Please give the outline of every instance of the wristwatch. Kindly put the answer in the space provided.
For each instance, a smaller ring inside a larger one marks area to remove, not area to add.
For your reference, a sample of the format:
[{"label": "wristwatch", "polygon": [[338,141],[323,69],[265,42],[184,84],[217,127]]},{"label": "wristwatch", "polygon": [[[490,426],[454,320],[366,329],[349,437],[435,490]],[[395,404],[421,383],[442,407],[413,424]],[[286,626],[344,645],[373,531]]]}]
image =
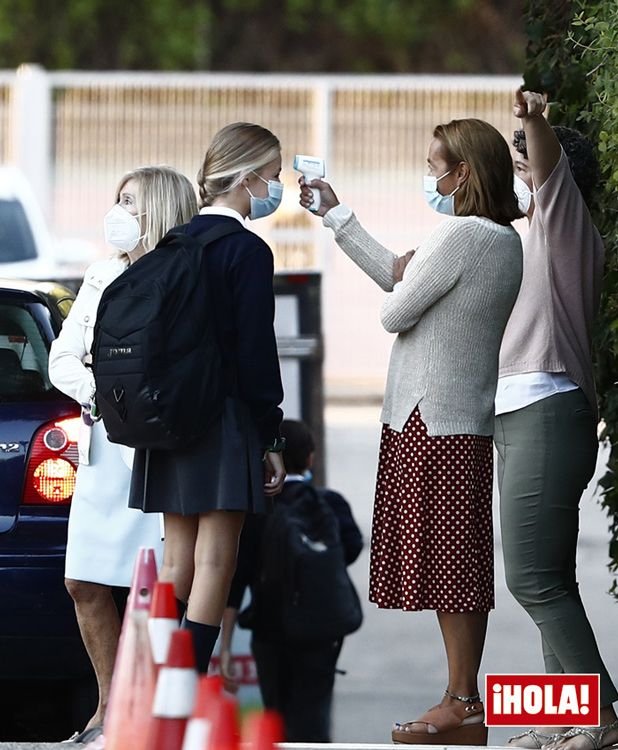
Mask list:
[{"label": "wristwatch", "polygon": [[277,453],[281,453],[285,449],[286,445],[286,438],[277,437],[273,443],[265,447],[265,452]]}]

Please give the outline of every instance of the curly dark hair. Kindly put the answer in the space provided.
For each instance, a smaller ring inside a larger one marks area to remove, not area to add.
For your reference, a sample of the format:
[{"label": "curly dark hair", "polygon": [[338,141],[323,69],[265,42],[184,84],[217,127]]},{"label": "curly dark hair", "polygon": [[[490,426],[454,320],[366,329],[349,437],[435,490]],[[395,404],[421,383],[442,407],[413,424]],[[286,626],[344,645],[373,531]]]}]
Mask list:
[{"label": "curly dark hair", "polygon": [[[574,129],[562,126],[551,126],[555,133],[567,157],[572,174],[586,204],[590,207],[594,192],[600,180],[600,168],[591,142],[581,133]],[[514,133],[513,144],[517,152],[528,158],[525,131],[517,129]]]}]

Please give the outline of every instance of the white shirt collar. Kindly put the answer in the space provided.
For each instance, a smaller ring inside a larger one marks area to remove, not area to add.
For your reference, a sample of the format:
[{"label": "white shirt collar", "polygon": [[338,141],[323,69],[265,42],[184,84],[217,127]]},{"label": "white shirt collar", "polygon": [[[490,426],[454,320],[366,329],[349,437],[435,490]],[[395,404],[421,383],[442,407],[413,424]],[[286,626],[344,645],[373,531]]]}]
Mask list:
[{"label": "white shirt collar", "polygon": [[234,209],[222,206],[207,206],[200,209],[199,214],[202,215],[222,215],[237,219],[244,227],[245,223],[244,219],[240,213]]},{"label": "white shirt collar", "polygon": [[287,483],[287,482],[296,481],[304,481],[304,477],[302,475],[298,474],[289,474],[291,475],[286,475],[284,482]]}]

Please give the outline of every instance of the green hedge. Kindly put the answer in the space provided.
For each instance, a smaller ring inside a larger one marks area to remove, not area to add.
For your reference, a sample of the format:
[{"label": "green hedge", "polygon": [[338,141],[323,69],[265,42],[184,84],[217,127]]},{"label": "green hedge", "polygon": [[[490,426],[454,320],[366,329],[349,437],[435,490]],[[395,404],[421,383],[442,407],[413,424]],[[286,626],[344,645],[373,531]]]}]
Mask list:
[{"label": "green hedge", "polygon": [[[597,194],[595,220],[604,238],[606,250],[606,265],[601,310],[595,335],[595,361],[601,416],[605,424],[603,437],[612,447],[607,472],[601,481],[602,504],[607,511],[611,536],[609,545],[610,569],[618,575],[618,368],[618,15],[615,2],[578,0],[531,0],[528,5],[526,30],[529,41],[527,51],[526,88],[546,91],[554,103],[550,109],[550,122],[577,128],[588,135],[596,145],[603,178]],[[615,577],[611,591],[618,599],[618,581]]]}]

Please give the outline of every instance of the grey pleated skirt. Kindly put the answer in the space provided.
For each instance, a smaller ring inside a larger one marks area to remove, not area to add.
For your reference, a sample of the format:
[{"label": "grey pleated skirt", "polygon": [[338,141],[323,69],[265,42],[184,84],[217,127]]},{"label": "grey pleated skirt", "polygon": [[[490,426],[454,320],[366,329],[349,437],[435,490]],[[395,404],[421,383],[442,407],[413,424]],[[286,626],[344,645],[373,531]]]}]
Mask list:
[{"label": "grey pleated skirt", "polygon": [[271,512],[273,502],[264,495],[263,447],[254,421],[246,404],[240,400],[227,397],[222,414],[209,430],[206,436],[182,450],[167,451],[157,450],[136,450],[128,506],[149,512],[177,513],[185,516],[217,510],[242,511],[257,513]]}]

